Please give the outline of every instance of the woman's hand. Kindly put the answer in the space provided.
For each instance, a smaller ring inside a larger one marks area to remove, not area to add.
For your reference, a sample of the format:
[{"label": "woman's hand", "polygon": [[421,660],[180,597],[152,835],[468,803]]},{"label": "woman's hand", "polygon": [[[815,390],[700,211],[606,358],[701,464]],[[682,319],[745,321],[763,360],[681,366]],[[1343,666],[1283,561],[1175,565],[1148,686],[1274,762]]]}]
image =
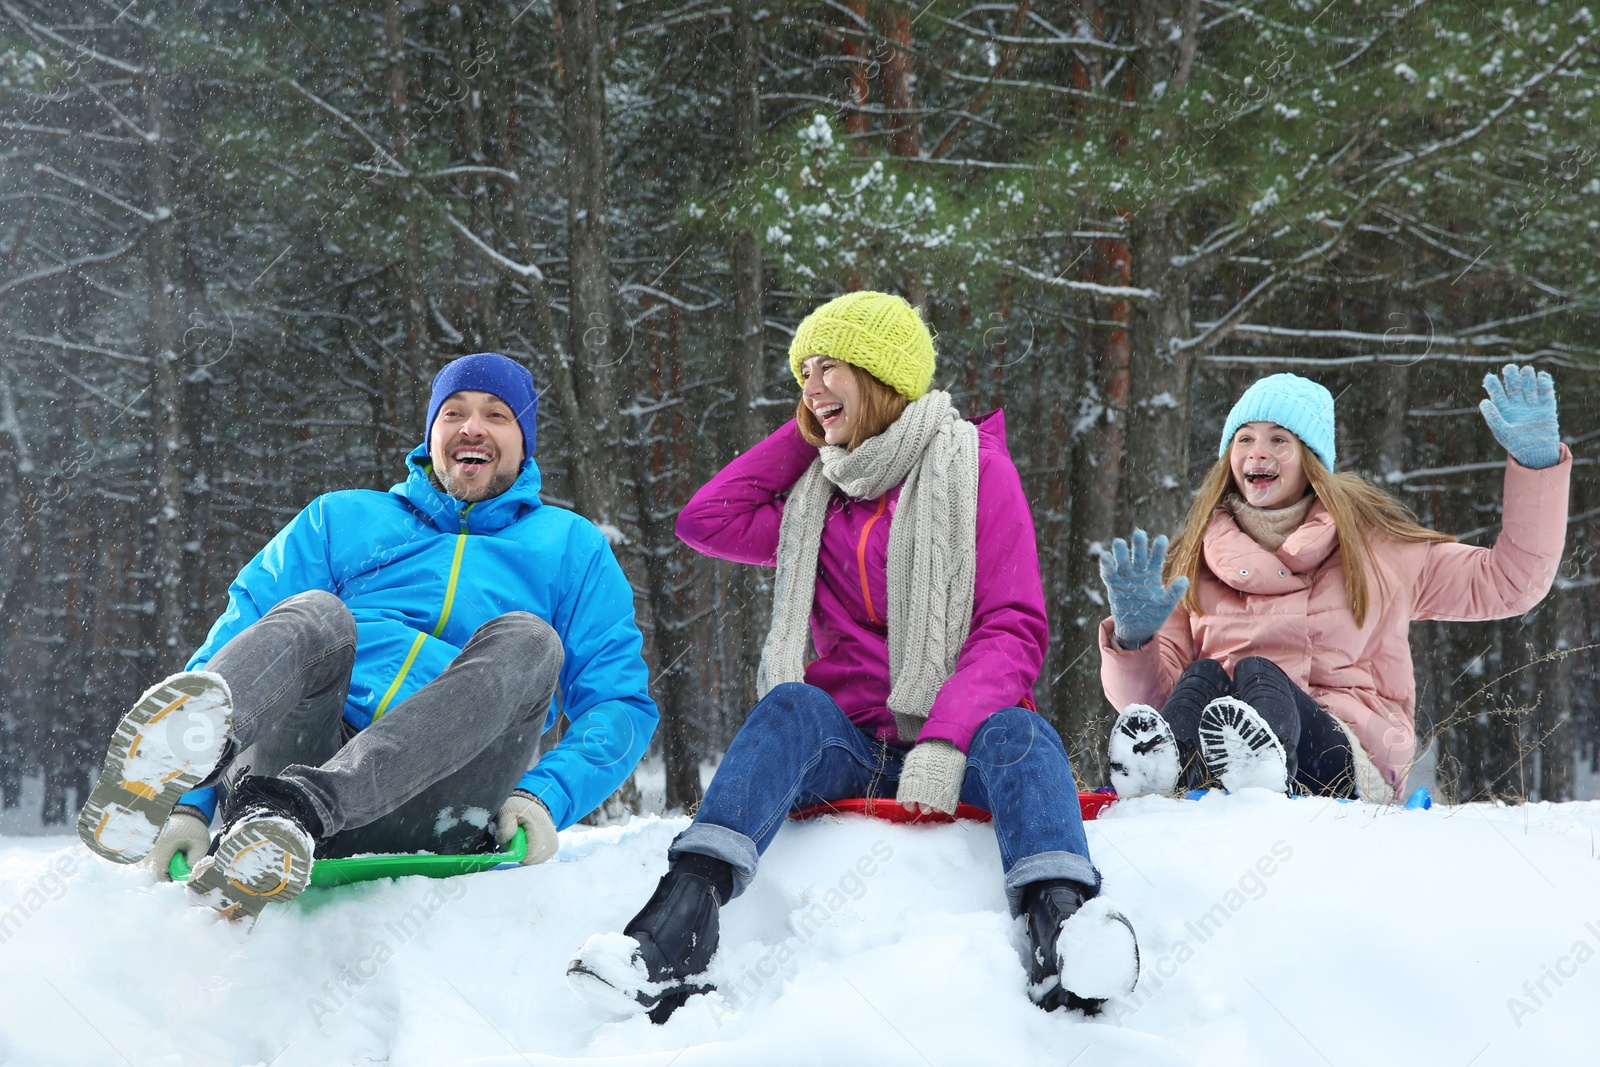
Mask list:
[{"label": "woman's hand", "polygon": [[901,805],[915,814],[930,814],[934,812],[953,813],[958,805],[966,771],[967,755],[950,742],[937,739],[918,742],[905,757],[896,798]]},{"label": "woman's hand", "polygon": [[1560,461],[1560,440],[1553,380],[1548,372],[1507,364],[1503,370],[1504,382],[1494,374],[1485,375],[1484,386],[1490,397],[1480,402],[1480,410],[1497,440],[1518,463],[1529,469],[1545,469]]},{"label": "woman's hand", "polygon": [[1136,649],[1148,642],[1166,621],[1188,589],[1189,578],[1180,576],[1167,586],[1162,586],[1162,570],[1169,539],[1163,534],[1150,543],[1146,531],[1136,528],[1129,543],[1120,538],[1114,539],[1111,551],[1100,556],[1101,576],[1106,588],[1116,639],[1126,649]]}]

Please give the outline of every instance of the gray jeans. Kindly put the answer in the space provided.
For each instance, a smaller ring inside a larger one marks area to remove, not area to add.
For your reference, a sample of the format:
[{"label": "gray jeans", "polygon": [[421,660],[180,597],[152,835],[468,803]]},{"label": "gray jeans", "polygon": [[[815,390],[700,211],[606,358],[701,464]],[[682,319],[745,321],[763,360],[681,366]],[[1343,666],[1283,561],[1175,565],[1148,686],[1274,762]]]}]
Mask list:
[{"label": "gray jeans", "polygon": [[245,775],[274,775],[302,786],[326,831],[317,856],[345,856],[370,852],[474,852],[492,847],[492,818],[538,753],[545,715],[564,661],[562,642],[548,623],[527,612],[510,612],[481,625],[446,671],[366,728],[355,732],[342,719],[356,653],[357,627],[347,607],[330,592],[312,591],[288,598],[226,644],[205,667],[228,681],[234,700],[232,735],[235,755],[213,778],[226,789]]}]

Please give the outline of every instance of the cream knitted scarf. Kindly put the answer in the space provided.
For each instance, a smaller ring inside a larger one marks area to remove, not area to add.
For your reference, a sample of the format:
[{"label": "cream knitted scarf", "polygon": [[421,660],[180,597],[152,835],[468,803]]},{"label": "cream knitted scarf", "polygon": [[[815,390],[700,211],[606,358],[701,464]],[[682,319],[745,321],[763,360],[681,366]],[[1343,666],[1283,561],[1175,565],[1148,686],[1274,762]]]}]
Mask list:
[{"label": "cream knitted scarf", "polygon": [[1236,493],[1228,493],[1223,502],[1242,530],[1268,552],[1276,552],[1294,531],[1303,525],[1311,506],[1317,498],[1309,491],[1299,501],[1278,509],[1262,509],[1250,504]]},{"label": "cream knitted scarf", "polygon": [[889,701],[902,740],[915,741],[940,688],[952,672],[970,630],[976,566],[976,512],[978,477],[978,434],[975,426],[960,419],[947,393],[935,390],[912,402],[888,429],[851,451],[827,445],[788,495],[780,529],[772,619],[757,677],[759,697],[780,683],[803,681],[821,538],[827,510],[835,488],[854,499],[871,499],[904,482],[891,527],[887,557],[888,589],[887,620],[891,682]]}]

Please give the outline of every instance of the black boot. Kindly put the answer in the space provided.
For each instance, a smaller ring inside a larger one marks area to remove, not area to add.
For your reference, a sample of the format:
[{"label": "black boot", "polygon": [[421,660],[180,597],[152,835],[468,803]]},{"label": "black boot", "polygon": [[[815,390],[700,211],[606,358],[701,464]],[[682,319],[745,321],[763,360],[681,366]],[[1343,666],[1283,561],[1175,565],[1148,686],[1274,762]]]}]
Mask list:
[{"label": "black boot", "polygon": [[268,904],[291,900],[308,885],[316,844],[326,836],[322,821],[301,788],[279,778],[246,776],[234,785],[227,798],[224,827],[214,838],[207,856],[195,866],[187,887],[231,919],[258,914]]},{"label": "black boot", "polygon": [[631,955],[625,966],[617,966],[615,946],[603,942],[614,934],[589,939],[568,966],[568,984],[586,1001],[615,1010],[648,1011],[652,1023],[664,1023],[689,997],[714,988],[703,976],[717,950],[719,936],[718,909],[731,898],[734,883],[733,866],[722,860],[694,853],[679,853],[644,908],[627,924],[623,933],[631,942]]},{"label": "black boot", "polygon": [[224,804],[224,822],[217,839],[224,836],[245,819],[273,815],[290,819],[308,833],[315,841],[320,842],[326,837],[320,817],[301,788],[280,778],[250,775],[239,779],[228,792]]},{"label": "black boot", "polygon": [[1060,958],[1058,946],[1063,923],[1078,911],[1090,895],[1083,885],[1066,879],[1047,879],[1028,884],[1024,889],[1023,908],[1029,935],[1029,956],[1028,965],[1030,998],[1042,1009],[1048,1012],[1063,1007],[1090,1015],[1098,1015],[1105,1001],[1080,997],[1064,989],[1060,979]]}]

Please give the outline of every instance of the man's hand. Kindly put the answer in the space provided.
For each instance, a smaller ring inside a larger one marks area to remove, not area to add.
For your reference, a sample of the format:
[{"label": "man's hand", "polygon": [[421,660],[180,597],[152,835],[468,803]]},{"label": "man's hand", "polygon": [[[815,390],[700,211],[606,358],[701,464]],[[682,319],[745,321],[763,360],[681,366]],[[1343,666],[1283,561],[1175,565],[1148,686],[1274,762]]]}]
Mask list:
[{"label": "man's hand", "polygon": [[155,872],[159,880],[170,881],[170,863],[174,855],[180,852],[184,853],[191,867],[204,857],[210,845],[209,822],[198,809],[183,804],[174,808],[145,861]]},{"label": "man's hand", "polygon": [[524,866],[545,862],[557,852],[559,843],[556,827],[546,806],[531,794],[518,789],[510,795],[501,807],[496,820],[496,838],[503,847],[514,837],[519,826],[526,830],[527,854],[521,862]]}]

